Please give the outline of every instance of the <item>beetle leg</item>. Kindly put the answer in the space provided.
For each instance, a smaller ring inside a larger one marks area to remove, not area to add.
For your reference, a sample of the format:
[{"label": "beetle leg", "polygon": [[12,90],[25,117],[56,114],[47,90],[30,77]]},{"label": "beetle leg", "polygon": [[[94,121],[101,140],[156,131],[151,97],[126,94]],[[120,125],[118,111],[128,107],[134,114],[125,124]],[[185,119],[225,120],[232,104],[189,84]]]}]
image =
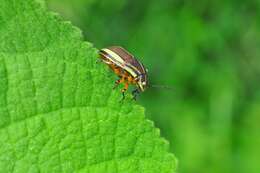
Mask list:
[{"label": "beetle leg", "polygon": [[126,82],[125,81],[125,86],[124,87],[121,91],[121,92],[125,92],[128,88],[129,84]]},{"label": "beetle leg", "polygon": [[122,100],[126,99],[125,98],[125,93],[128,88],[129,84],[126,82],[124,87],[121,91],[123,96]]},{"label": "beetle leg", "polygon": [[125,98],[125,94],[126,93],[122,92],[122,97],[121,101],[123,101]]},{"label": "beetle leg", "polygon": [[114,90],[120,83],[124,82],[124,78],[122,76],[121,78],[115,81],[115,84],[113,88]]},{"label": "beetle leg", "polygon": [[140,93],[138,89],[136,89],[132,91],[133,99],[136,100],[138,94]]}]

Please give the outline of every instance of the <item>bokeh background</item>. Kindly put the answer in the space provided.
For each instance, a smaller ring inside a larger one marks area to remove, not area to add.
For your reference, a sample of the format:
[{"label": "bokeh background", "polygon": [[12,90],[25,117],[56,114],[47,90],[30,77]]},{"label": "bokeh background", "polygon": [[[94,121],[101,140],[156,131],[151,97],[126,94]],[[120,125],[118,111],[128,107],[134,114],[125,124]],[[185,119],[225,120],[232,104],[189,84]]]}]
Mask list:
[{"label": "bokeh background", "polygon": [[260,167],[260,0],[218,0],[214,1],[202,0],[192,0],[188,1],[176,0],[76,0],[48,0],[47,4],[50,9],[61,14],[63,18],[70,21],[81,29],[86,40],[92,42],[96,48],[101,48],[112,45],[120,45],[126,48],[143,62],[149,70],[150,83],[173,86],[173,90],[151,88],[141,95],[137,101],[146,108],[146,115],[155,122],[155,125],[161,129],[161,134],[170,142],[171,150],[177,157],[179,161],[178,173],[260,173]]}]

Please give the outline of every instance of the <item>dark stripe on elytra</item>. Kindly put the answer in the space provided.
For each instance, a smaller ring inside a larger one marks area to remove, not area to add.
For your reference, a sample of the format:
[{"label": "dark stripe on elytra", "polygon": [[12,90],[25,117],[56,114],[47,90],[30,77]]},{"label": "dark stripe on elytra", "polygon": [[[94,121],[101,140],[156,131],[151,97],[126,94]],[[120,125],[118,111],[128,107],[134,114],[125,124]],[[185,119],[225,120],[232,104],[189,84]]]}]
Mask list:
[{"label": "dark stripe on elytra", "polygon": [[104,55],[105,56],[107,56],[113,60],[112,62],[114,62],[112,63],[119,62],[114,58],[112,57],[114,56],[112,56],[105,51],[101,50],[100,49],[100,53]]},{"label": "dark stripe on elytra", "polygon": [[[126,64],[128,63],[127,62],[123,65],[129,67],[131,69],[138,75],[142,74],[139,72],[141,71],[138,71],[130,66]],[[108,56],[115,61],[116,61],[111,55],[106,52],[102,50],[101,51],[101,52]],[[120,58],[124,60],[124,58],[123,58],[118,54],[112,50],[108,49],[118,55]],[[128,71],[125,69],[124,69],[124,70]],[[128,72],[129,74],[131,73],[129,72]]]},{"label": "dark stripe on elytra", "polygon": [[140,71],[139,71],[135,69],[131,67],[133,66],[130,66],[126,64],[124,65],[132,69],[137,75],[138,76],[141,74]]}]

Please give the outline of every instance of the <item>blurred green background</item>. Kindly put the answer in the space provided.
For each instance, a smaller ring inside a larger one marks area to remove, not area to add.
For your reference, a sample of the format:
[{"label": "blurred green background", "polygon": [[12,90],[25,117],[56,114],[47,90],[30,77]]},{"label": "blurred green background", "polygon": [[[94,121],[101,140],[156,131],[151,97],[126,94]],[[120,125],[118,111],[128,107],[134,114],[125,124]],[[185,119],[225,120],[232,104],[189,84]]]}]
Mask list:
[{"label": "blurred green background", "polygon": [[150,88],[139,97],[138,102],[146,107],[146,116],[154,121],[156,126],[160,128],[163,137],[170,141],[172,151],[179,160],[178,173],[260,173],[260,167],[260,38],[260,0],[254,0],[220,0],[216,1],[198,0],[183,1],[178,0],[75,0],[47,0],[49,8],[61,14],[66,20],[70,20],[75,25],[82,29],[85,39],[93,43],[95,47],[100,48],[112,45],[120,45],[126,48],[140,59],[149,70],[150,83],[173,86],[174,91]]}]

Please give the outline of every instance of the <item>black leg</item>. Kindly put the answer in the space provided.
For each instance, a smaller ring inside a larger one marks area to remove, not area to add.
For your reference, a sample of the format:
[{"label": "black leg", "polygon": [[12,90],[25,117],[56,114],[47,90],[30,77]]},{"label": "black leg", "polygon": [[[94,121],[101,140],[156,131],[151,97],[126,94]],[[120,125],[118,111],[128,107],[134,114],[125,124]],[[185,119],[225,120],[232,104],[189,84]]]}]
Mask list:
[{"label": "black leg", "polygon": [[132,91],[133,99],[136,100],[138,94],[140,93],[138,89],[136,89]]},{"label": "black leg", "polygon": [[125,92],[122,92],[122,97],[121,101],[123,101],[125,98]]},{"label": "black leg", "polygon": [[[125,98],[125,92],[127,91],[129,84],[128,83],[124,83],[125,85],[123,89],[121,91],[123,96],[122,100],[126,99]],[[124,78],[121,79],[124,80]]]}]

